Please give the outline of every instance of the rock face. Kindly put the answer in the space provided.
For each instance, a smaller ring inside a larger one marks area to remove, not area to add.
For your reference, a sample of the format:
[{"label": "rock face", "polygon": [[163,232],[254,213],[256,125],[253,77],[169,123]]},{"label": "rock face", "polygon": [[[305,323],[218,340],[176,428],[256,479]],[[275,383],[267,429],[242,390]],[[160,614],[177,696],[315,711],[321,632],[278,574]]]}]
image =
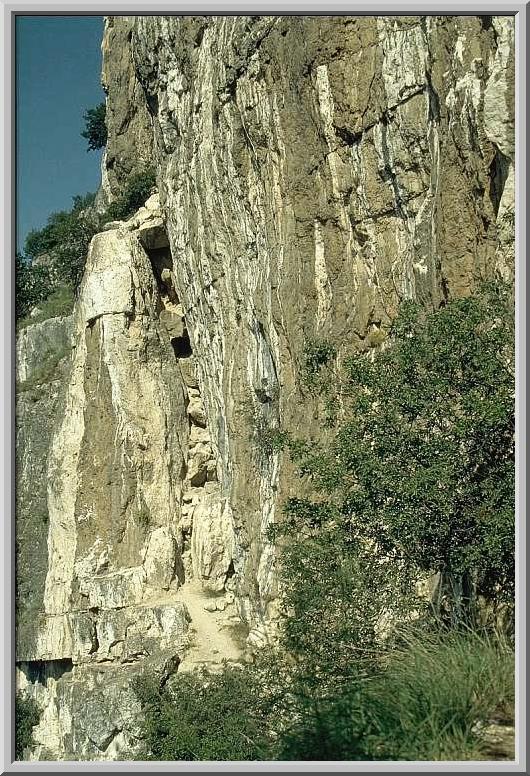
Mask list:
[{"label": "rock face", "polygon": [[[219,627],[237,612],[250,628],[249,645],[264,644],[275,609],[274,555],[266,531],[297,484],[289,463],[260,442],[263,433],[278,427],[321,434],[314,404],[303,394],[302,365],[306,342],[324,340],[336,345],[338,363],[352,349],[372,346],[389,325],[402,298],[414,298],[431,309],[447,298],[467,294],[494,274],[514,277],[514,23],[509,17],[156,17],[107,18],[103,46],[109,139],[103,167],[100,203],[118,196],[131,172],[153,165],[159,190],[128,222],[113,222],[93,239],[73,321],[47,321],[19,336],[19,380],[28,381],[48,332],[70,348],[49,409],[52,418],[38,437],[39,405],[32,407],[19,391],[19,545],[25,559],[34,558],[26,529],[31,487],[44,515],[36,539],[40,548],[33,587],[30,574],[19,576],[33,600],[30,616],[19,616],[19,687],[35,695],[42,711],[33,758],[115,759],[135,746],[137,708],[129,680],[148,666],[161,672],[185,659],[190,616],[196,627],[194,648],[206,663],[209,655],[196,642],[209,611]],[[202,594],[224,603],[206,603],[194,619]],[[202,631],[212,645],[216,635],[206,620]],[[224,635],[218,642],[232,659],[236,657]]]},{"label": "rock face", "polygon": [[47,500],[47,459],[55,422],[63,407],[65,386],[72,354],[72,317],[50,319],[27,327],[18,332],[16,344],[16,503],[17,523],[16,527],[17,637],[17,654],[21,655],[34,648],[36,639],[35,620],[43,608],[44,590],[48,565],[47,540],[49,525],[49,512]]},{"label": "rock face", "polygon": [[337,345],[339,361],[350,348],[366,345],[389,324],[401,299],[413,297],[431,308],[447,297],[466,294],[495,272],[513,273],[514,19],[483,17],[235,17],[217,18],[139,17],[112,24],[130,26],[135,74],[143,86],[152,121],[153,158],[170,241],[175,282],[198,368],[198,379],[218,468],[220,489],[230,511],[235,534],[234,561],[241,606],[255,622],[266,615],[274,593],[274,575],[264,532],[291,486],[291,470],[277,456],[259,454],[251,440],[256,428],[281,426],[319,433],[309,405],[300,394],[300,364],[305,341],[324,338]]}]

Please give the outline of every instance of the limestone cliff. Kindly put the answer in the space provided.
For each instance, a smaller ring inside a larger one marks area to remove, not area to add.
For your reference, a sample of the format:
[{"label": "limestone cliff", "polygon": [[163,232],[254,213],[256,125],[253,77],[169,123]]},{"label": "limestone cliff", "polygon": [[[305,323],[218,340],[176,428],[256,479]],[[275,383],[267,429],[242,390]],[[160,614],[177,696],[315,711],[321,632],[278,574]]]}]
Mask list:
[{"label": "limestone cliff", "polygon": [[[47,325],[70,328],[72,347],[59,380],[49,428],[39,442],[49,465],[32,463],[38,430],[25,421],[32,415],[19,392],[20,460],[38,483],[46,515],[47,553],[40,526],[40,561],[31,595],[31,615],[20,613],[19,683],[37,696],[43,712],[33,757],[112,759],[134,744],[135,724],[129,677],[150,665],[166,676],[199,660],[239,656],[225,628],[239,617],[248,624],[250,648],[264,642],[275,605],[274,555],[265,535],[295,484],[288,461],[259,446],[259,429],[279,427],[320,434],[315,408],[302,393],[302,354],[306,341],[323,338],[337,345],[337,362],[352,348],[369,346],[389,325],[402,298],[415,298],[429,308],[452,296],[470,294],[479,282],[498,273],[511,278],[514,264],[514,19],[482,17],[108,17],[103,44],[109,138],[103,166],[101,202],[118,196],[131,172],[151,165],[156,171],[158,191],[130,221],[110,223],[92,242],[73,320]],[[31,483],[20,478],[19,527],[33,507],[26,503]],[[30,353],[31,326],[18,352]]]}]

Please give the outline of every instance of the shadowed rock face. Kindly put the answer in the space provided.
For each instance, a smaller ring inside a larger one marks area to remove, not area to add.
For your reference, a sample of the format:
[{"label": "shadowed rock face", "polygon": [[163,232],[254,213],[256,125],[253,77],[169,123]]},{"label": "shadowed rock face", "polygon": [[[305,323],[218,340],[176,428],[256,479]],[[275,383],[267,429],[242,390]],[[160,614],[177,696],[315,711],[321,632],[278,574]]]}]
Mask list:
[{"label": "shadowed rock face", "polygon": [[[42,711],[33,758],[115,759],[134,746],[138,707],[130,690],[130,677],[150,666],[161,674],[215,655],[215,631],[238,614],[250,625],[249,645],[264,644],[274,614],[276,589],[273,552],[266,539],[267,526],[279,516],[282,501],[299,487],[290,464],[259,444],[259,429],[281,427],[321,435],[316,403],[302,395],[301,364],[306,340],[325,339],[337,346],[338,362],[353,349],[376,343],[406,297],[433,308],[449,297],[470,294],[479,282],[496,274],[514,277],[514,27],[511,18],[421,17],[115,17],[107,19],[103,47],[109,137],[99,202],[118,196],[131,172],[151,164],[156,169],[158,192],[128,222],[114,222],[93,239],[73,319],[30,328],[19,341],[19,376],[26,386],[42,342],[55,338],[63,360],[53,380],[48,422],[39,431],[38,414],[45,406],[18,394],[19,516],[23,585],[31,602],[19,627],[19,685],[35,695]],[[35,582],[28,570],[32,506],[36,497],[46,517],[39,529]],[[204,634],[209,646],[196,643],[186,654],[191,603],[196,622],[195,642]],[[213,596],[203,608],[216,617],[196,614],[204,596]],[[224,634],[218,644],[237,659]],[[71,337],[68,356],[58,344]]]},{"label": "shadowed rock face", "polygon": [[44,591],[48,565],[47,538],[49,527],[49,513],[47,501],[47,473],[48,453],[57,416],[62,412],[65,388],[72,351],[72,316],[67,316],[48,320],[28,326],[17,333],[16,352],[16,554],[16,589],[17,653],[21,656],[34,650],[36,637],[36,619],[43,609]]}]

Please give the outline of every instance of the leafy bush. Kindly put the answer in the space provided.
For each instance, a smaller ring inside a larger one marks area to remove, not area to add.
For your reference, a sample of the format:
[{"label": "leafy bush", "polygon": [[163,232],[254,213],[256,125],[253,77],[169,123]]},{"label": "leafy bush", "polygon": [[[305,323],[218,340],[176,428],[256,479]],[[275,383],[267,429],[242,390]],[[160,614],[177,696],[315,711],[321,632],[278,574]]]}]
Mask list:
[{"label": "leafy bush", "polygon": [[[308,682],[300,673],[298,660],[280,648],[242,668],[224,668],[221,673],[198,672],[174,676],[174,684],[161,688],[153,678],[142,676],[134,685],[144,713],[141,737],[144,746],[135,759],[152,761],[205,760],[460,760],[484,758],[487,743],[482,734],[483,727],[492,721],[514,724],[514,652],[503,639],[465,631],[432,632],[423,627],[400,632],[390,648],[380,648],[376,660],[361,651],[351,656],[353,666],[344,674],[341,665],[336,667],[333,693],[316,692],[322,677],[314,678],[314,692],[307,694]],[[320,642],[324,627],[313,631],[313,642]]]},{"label": "leafy bush", "polygon": [[105,101],[94,108],[86,110],[84,114],[85,128],[81,133],[82,137],[88,140],[88,146],[87,150],[97,150],[104,147],[107,143],[106,108]]},{"label": "leafy bush", "polygon": [[56,288],[52,293],[47,296],[43,302],[38,301],[39,307],[39,312],[32,317],[25,317],[18,321],[17,326],[19,330],[30,324],[39,323],[50,318],[69,315],[73,309],[75,298],[72,290],[70,286],[62,285]]},{"label": "leafy bush", "polygon": [[143,677],[136,682],[135,691],[142,705],[143,717],[142,737],[144,748],[136,757],[141,760],[262,760],[267,750],[267,729],[265,716],[260,709],[257,685],[252,671],[225,666],[220,673],[199,672],[177,675],[171,687],[167,685],[161,689],[153,678]]},{"label": "leafy bush", "polygon": [[291,499],[286,506],[285,520],[271,530],[272,535],[281,540],[278,562],[282,594],[281,611],[283,618],[279,639],[282,650],[291,656],[295,664],[292,671],[298,682],[297,692],[311,702],[333,696],[343,683],[364,673],[377,659],[384,636],[383,624],[391,613],[404,620],[421,610],[422,604],[416,597],[413,577],[391,559],[384,559],[370,545],[366,545],[345,528],[334,505],[328,502],[314,503],[301,499]]},{"label": "leafy bush", "polygon": [[50,215],[47,223],[42,230],[33,230],[27,236],[24,247],[24,256],[16,256],[16,318],[20,319],[27,315],[32,308],[57,293],[65,299],[62,289],[66,286],[75,291],[79,284],[83,273],[90,241],[99,228],[99,219],[90,206],[95,198],[93,194],[73,197],[73,208],[69,211],[61,211]]},{"label": "leafy bush", "polygon": [[110,204],[105,215],[105,221],[116,220],[124,220],[130,216],[143,205],[150,195],[156,184],[155,171],[151,168],[133,174],[128,180],[122,194],[117,200]]},{"label": "leafy bush", "polygon": [[100,217],[93,208],[95,194],[78,195],[74,197],[72,209],[51,214],[42,230],[32,230],[26,238],[23,256],[16,255],[16,320],[26,317],[30,310],[66,286],[76,292],[81,281],[91,239],[101,228],[102,224],[110,220],[127,218],[145,203],[155,184],[154,170],[146,170],[130,176],[121,197],[109,206],[107,213]]},{"label": "leafy bush", "polygon": [[17,760],[22,759],[25,751],[32,743],[33,738],[32,735],[33,728],[38,724],[40,716],[37,706],[33,698],[18,693],[16,698],[15,705],[15,755]]},{"label": "leafy bush", "polygon": [[341,389],[346,418],[327,448],[307,447],[300,464],[301,473],[309,476],[320,500],[334,506],[334,519],[346,535],[369,543],[383,557],[391,557],[407,567],[442,573],[441,599],[454,621],[471,616],[477,594],[509,601],[513,599],[514,571],[514,316],[507,287],[489,288],[474,297],[456,300],[427,316],[415,303],[405,303],[391,330],[388,347],[372,356],[361,353],[349,360]]},{"label": "leafy bush", "polygon": [[[220,674],[177,675],[171,689],[149,684],[141,696],[148,759],[411,760],[477,759],[485,750],[479,727],[493,719],[513,720],[514,652],[503,640],[478,634],[470,629],[473,593],[510,602],[513,594],[513,313],[507,287],[489,288],[473,298],[456,300],[430,315],[407,302],[390,331],[386,350],[351,357],[340,389],[345,415],[327,448],[292,437],[278,429],[258,428],[270,447],[288,449],[311,496],[292,498],[285,505],[283,519],[269,530],[276,544],[281,598],[277,640],[272,652],[239,672],[227,668]],[[452,579],[447,620],[417,596],[416,583],[420,571]],[[307,355],[309,381],[329,365],[335,351],[316,346]],[[465,590],[466,576],[475,588]]]},{"label": "leafy bush", "polygon": [[249,395],[241,402],[240,411],[242,418],[249,427],[251,432],[249,440],[257,451],[267,457],[283,448],[287,438],[277,427],[276,418],[278,414],[278,400],[275,396],[271,401],[261,402]]},{"label": "leafy bush", "polygon": [[92,192],[84,195],[77,195],[72,198],[73,205],[70,211],[60,211],[52,214],[48,217],[47,224],[40,230],[33,230],[27,235],[24,246],[24,255],[28,261],[33,262],[44,254],[49,254],[57,248],[72,229],[72,224],[81,218],[88,218],[87,213],[94,201],[95,196]]},{"label": "leafy bush", "polygon": [[320,341],[312,340],[307,343],[304,350],[304,367],[307,379],[315,378],[323,367],[327,365],[336,355],[336,349],[332,344],[326,341]]}]

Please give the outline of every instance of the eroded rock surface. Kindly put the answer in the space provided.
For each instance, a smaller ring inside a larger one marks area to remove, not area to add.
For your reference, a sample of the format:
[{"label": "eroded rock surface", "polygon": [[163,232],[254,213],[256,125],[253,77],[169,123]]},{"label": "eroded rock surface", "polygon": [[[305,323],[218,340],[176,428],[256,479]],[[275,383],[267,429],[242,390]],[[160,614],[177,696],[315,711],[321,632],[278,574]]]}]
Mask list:
[{"label": "eroded rock surface", "polygon": [[[46,498],[47,552],[42,553],[46,571],[32,618],[21,627],[17,657],[21,674],[19,685],[35,695],[44,713],[35,734],[37,757],[65,758],[82,756],[112,759],[136,740],[130,701],[120,716],[128,681],[141,669],[158,668],[174,658],[177,666],[187,649],[190,614],[179,590],[186,580],[185,560],[215,592],[223,589],[232,556],[222,528],[213,519],[200,516],[215,497],[216,469],[199,391],[193,378],[194,366],[182,314],[167,269],[167,241],[156,195],[128,221],[111,224],[93,239],[73,319],[68,320],[73,347],[53,436],[46,451],[47,470],[39,471],[40,482],[49,483]],[[21,401],[37,354],[51,338],[59,348],[64,322],[55,320],[19,337],[19,371],[22,378]],[[91,698],[89,717],[73,717],[72,704],[80,703],[84,692]],[[25,471],[33,461],[27,444],[21,454],[25,469],[20,473],[23,493],[30,489]],[[190,493],[200,529],[191,542],[193,515],[182,507]],[[27,413],[20,428],[34,435]],[[106,678],[99,689],[98,678],[104,669]],[[180,358],[186,362],[181,373]]]},{"label": "eroded rock surface", "polygon": [[234,565],[241,609],[254,625],[266,618],[274,598],[274,573],[265,533],[293,483],[291,468],[277,456],[256,452],[256,428],[283,427],[321,433],[310,402],[300,393],[302,353],[307,340],[326,339],[337,345],[339,361],[352,348],[370,346],[389,325],[402,298],[414,298],[431,308],[448,297],[468,294],[495,271],[509,277],[513,271],[514,27],[510,17],[269,17],[141,17],[112,23],[131,26],[134,71],[144,89],[152,123],[153,157],[170,241],[174,281],[197,364],[197,377],[218,470],[219,491],[228,506],[235,532]]}]

